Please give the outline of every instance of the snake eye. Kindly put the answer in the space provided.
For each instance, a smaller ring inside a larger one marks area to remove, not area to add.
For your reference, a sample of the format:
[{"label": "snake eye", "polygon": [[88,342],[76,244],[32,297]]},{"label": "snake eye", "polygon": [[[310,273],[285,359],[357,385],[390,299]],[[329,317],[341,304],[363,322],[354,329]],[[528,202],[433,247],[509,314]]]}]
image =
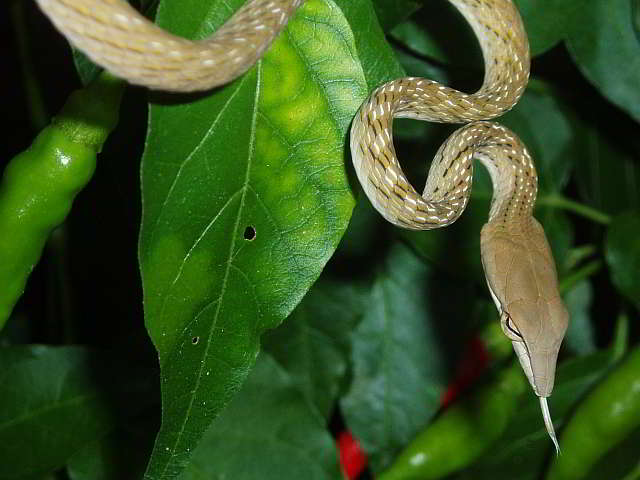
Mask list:
[{"label": "snake eye", "polygon": [[501,319],[501,323],[504,334],[509,338],[514,341],[523,341],[523,337],[507,312],[503,312]]}]

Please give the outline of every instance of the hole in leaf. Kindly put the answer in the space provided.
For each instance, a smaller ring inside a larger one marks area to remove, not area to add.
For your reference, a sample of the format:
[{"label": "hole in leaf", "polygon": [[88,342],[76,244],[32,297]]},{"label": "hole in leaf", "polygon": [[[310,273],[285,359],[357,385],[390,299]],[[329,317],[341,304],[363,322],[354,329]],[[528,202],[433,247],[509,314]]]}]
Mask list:
[{"label": "hole in leaf", "polygon": [[194,336],[192,339],[192,343],[193,345],[197,345],[199,343],[200,337],[198,336]]},{"label": "hole in leaf", "polygon": [[244,239],[248,241],[253,241],[256,237],[256,231],[254,227],[252,226],[247,226],[244,232]]}]

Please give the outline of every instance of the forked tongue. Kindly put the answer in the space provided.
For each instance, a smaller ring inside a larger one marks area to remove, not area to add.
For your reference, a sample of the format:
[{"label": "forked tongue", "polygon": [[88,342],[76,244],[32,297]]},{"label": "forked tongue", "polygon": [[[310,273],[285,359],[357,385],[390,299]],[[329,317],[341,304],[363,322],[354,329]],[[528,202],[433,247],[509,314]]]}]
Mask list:
[{"label": "forked tongue", "polygon": [[539,397],[544,423],[547,431],[550,437],[554,444],[556,451],[556,455],[559,455],[561,453],[559,445],[551,418],[547,401],[547,397]]}]

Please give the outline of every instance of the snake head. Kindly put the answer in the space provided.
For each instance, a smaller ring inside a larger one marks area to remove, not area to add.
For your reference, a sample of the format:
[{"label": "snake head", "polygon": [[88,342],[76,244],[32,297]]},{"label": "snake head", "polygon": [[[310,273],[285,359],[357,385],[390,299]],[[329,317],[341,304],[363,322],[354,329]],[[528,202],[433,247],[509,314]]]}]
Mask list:
[{"label": "snake head", "polygon": [[556,269],[549,245],[541,225],[530,216],[530,220],[517,227],[491,222],[484,226],[481,233],[481,254],[488,286],[500,314],[503,332],[510,339],[524,371],[535,393],[540,397],[548,397],[553,390],[557,356],[568,325],[568,313],[558,291]]}]

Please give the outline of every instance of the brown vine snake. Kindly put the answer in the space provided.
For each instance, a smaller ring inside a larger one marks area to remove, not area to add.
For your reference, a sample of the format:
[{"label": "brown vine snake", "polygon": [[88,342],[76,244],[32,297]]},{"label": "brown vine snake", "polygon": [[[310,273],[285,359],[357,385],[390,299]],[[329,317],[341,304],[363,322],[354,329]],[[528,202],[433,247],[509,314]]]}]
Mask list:
[{"label": "brown vine snake", "polygon": [[[568,324],[568,314],[558,292],[554,261],[542,227],[532,216],[537,189],[537,174],[529,153],[515,134],[498,124],[484,121],[498,116],[513,107],[523,93],[529,77],[529,52],[527,36],[519,15],[511,0],[448,0],[464,15],[479,39],[485,62],[485,81],[477,93],[466,94],[423,78],[402,78],[379,87],[361,107],[352,124],[351,149],[354,166],[364,190],[376,209],[393,224],[415,230],[438,228],[451,224],[461,215],[470,197],[473,159],[478,159],[489,171],[494,189],[489,219],[481,231],[481,255],[489,290],[499,312],[504,333],[509,338],[534,391],[539,397],[545,425],[557,449],[558,445],[546,400],[553,388],[557,355]],[[304,0],[251,0],[240,9],[212,36],[196,42],[174,36],[154,25],[122,0],[36,0],[58,29],[76,46],[97,63],[132,83],[169,91],[205,90],[227,83],[243,73],[258,60]],[[438,122],[467,124],[452,134],[439,149],[431,165],[423,196],[419,195],[409,183],[398,162],[392,140],[393,116]]]}]

